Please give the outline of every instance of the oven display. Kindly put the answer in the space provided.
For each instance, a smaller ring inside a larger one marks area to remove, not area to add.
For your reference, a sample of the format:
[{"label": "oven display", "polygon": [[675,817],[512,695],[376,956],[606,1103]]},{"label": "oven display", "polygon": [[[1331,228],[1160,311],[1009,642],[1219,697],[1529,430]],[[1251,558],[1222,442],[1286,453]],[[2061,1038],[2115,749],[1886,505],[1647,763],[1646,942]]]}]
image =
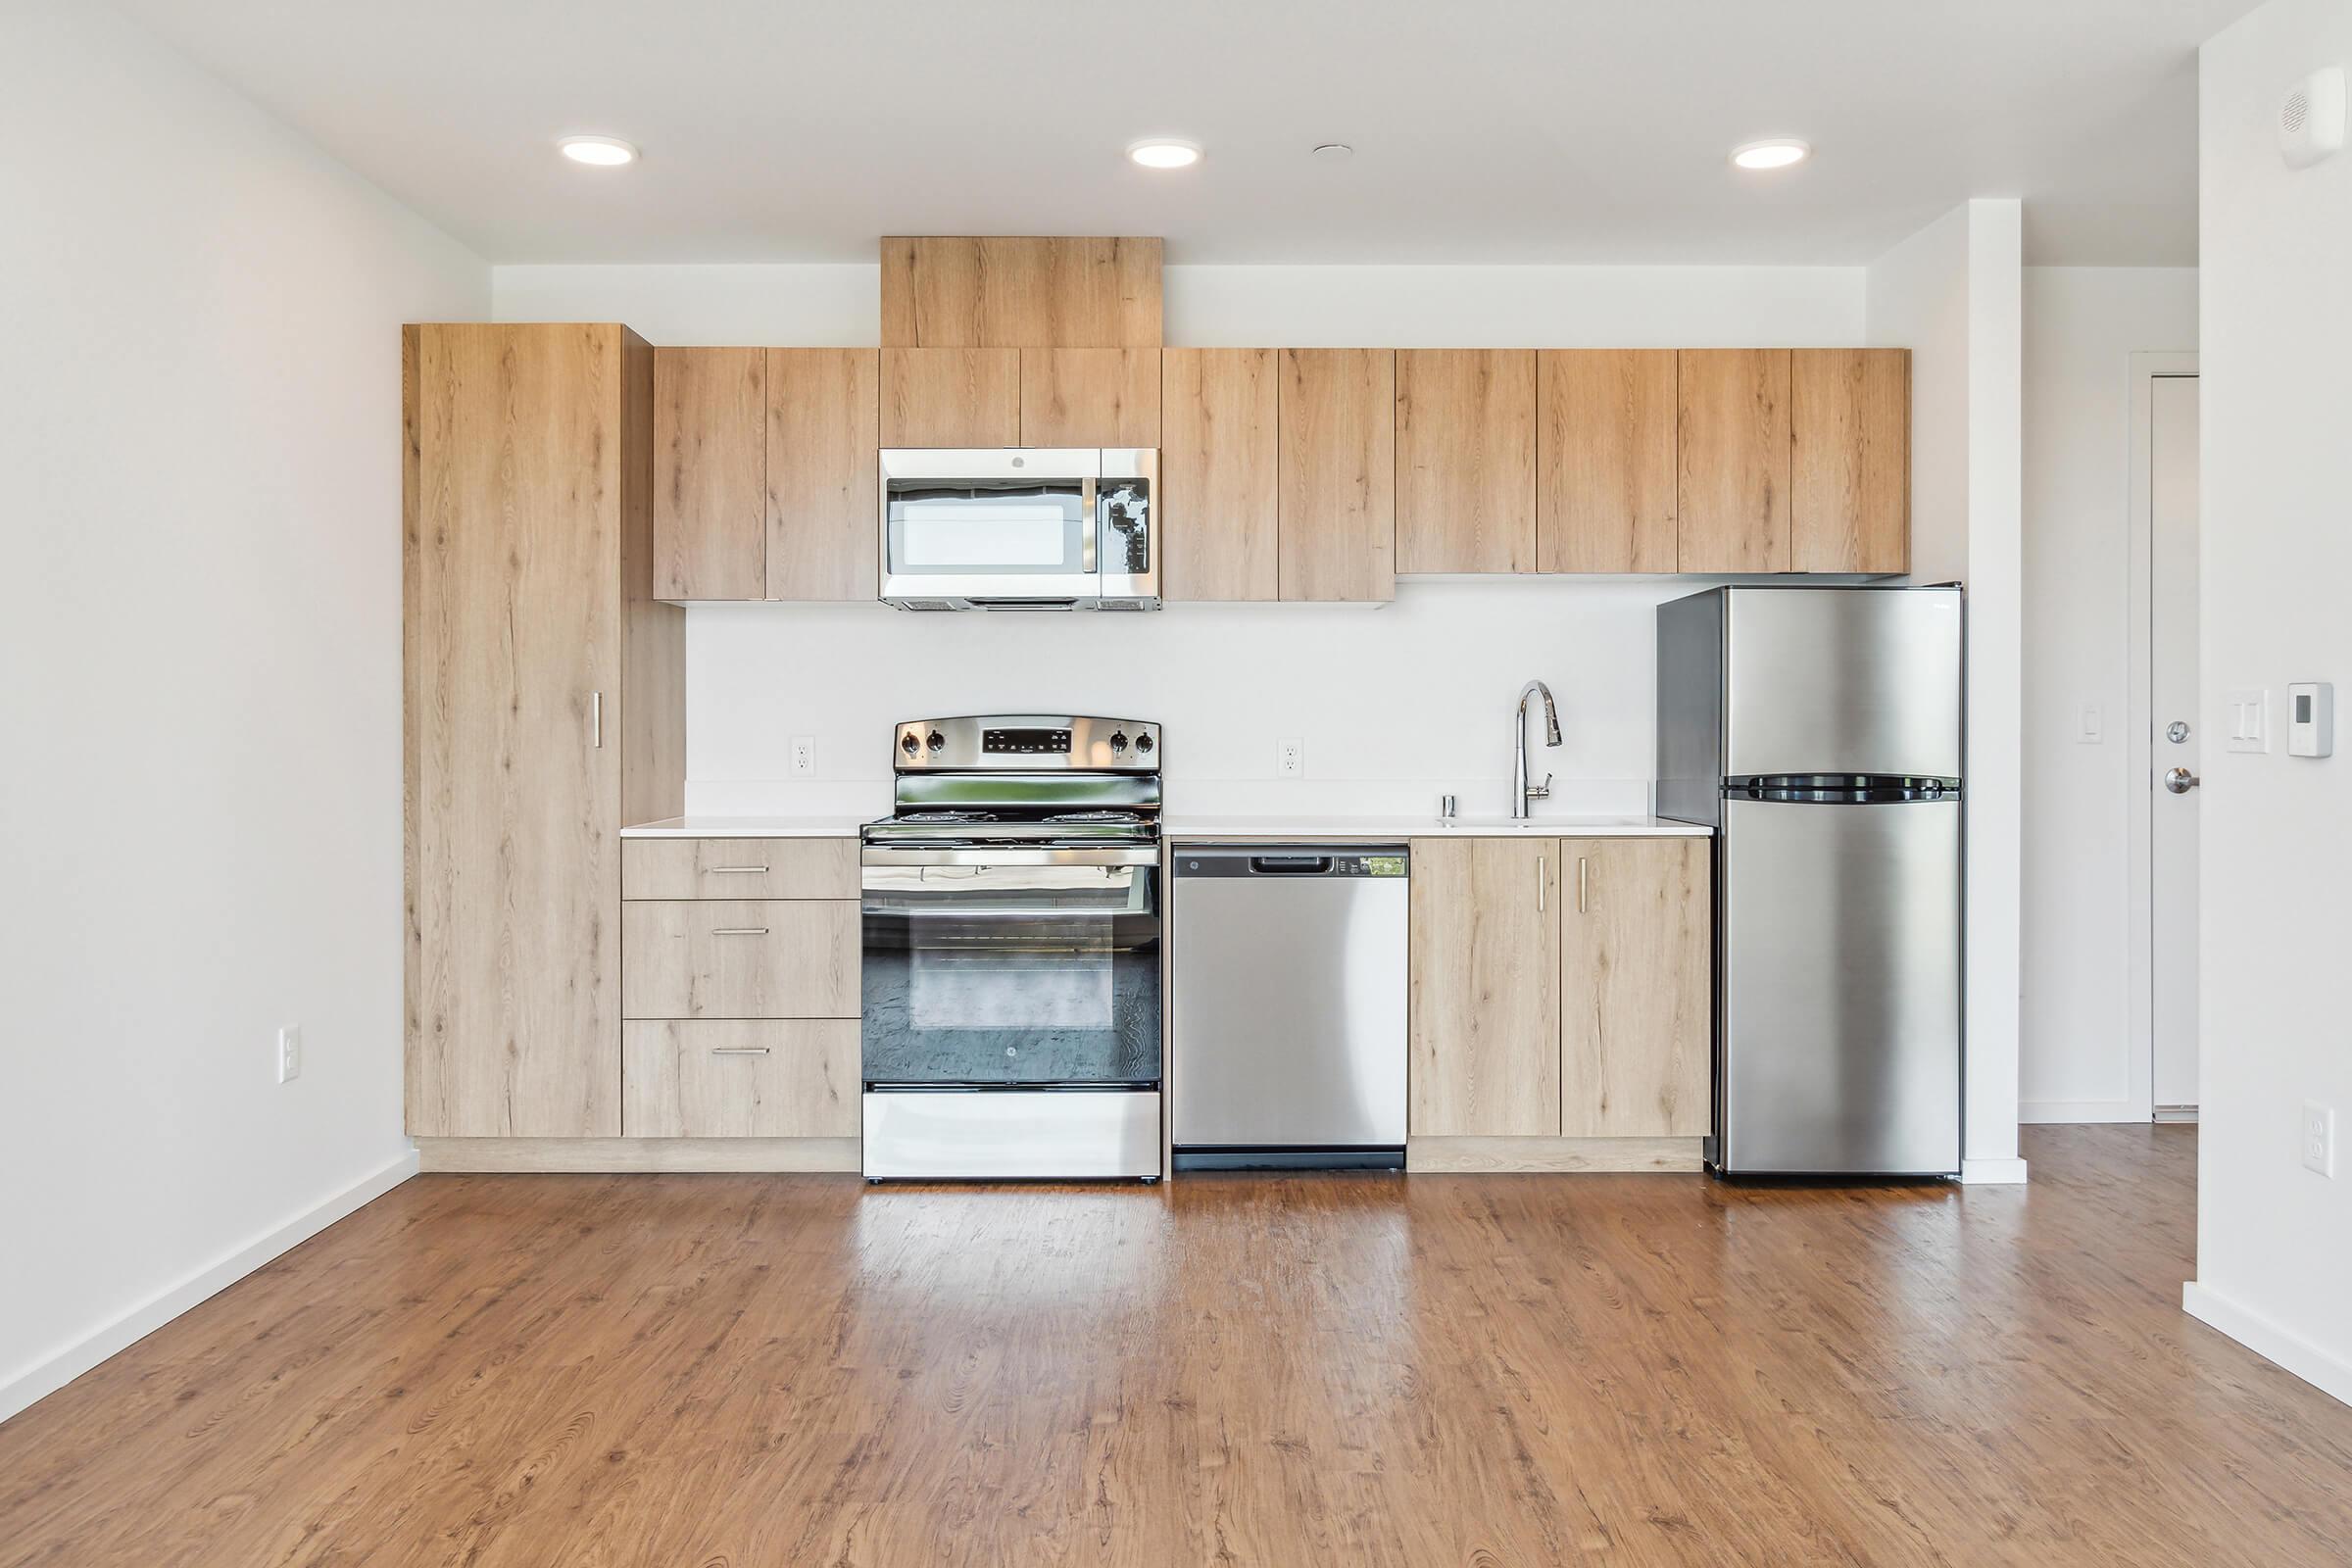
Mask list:
[{"label": "oven display", "polygon": [[982,750],[988,754],[1046,754],[1066,756],[1071,752],[1072,731],[1065,729],[1022,728],[991,728],[983,731]]}]

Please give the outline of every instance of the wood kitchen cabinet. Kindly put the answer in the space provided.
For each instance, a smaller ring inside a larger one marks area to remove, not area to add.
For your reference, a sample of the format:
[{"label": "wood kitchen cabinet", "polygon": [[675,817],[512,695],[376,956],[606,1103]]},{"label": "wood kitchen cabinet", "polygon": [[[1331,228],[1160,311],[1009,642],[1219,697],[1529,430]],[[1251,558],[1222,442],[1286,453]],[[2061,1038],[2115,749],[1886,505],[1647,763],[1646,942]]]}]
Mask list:
[{"label": "wood kitchen cabinet", "polygon": [[877,595],[879,474],[879,354],[873,349],[780,348],[765,350],[765,597],[771,600],[871,602]]},{"label": "wood kitchen cabinet", "polygon": [[1278,578],[1280,597],[1286,601],[1385,602],[1395,598],[1395,353],[1386,349],[1288,349],[1280,351],[1278,385]]},{"label": "wood kitchen cabinet", "polygon": [[1561,999],[1560,1133],[1569,1138],[1702,1137],[1710,1130],[1712,907],[1710,844],[1703,838],[1627,838],[1561,841],[1562,896],[1559,995]]},{"label": "wood kitchen cabinet", "polygon": [[1789,414],[1792,445],[1790,569],[1800,572],[1899,573],[1909,568],[1909,511],[1910,356],[1906,349],[1806,349],[1791,351]]},{"label": "wood kitchen cabinet", "polygon": [[766,355],[758,348],[657,349],[654,353],[654,593],[662,600],[741,600],[766,597]]},{"label": "wood kitchen cabinet", "polygon": [[890,348],[1157,348],[1162,341],[1162,241],[1157,237],[1038,236],[893,236],[880,245],[881,344]]},{"label": "wood kitchen cabinet", "polygon": [[1021,349],[1020,348],[884,348],[880,354],[880,448],[952,448],[1017,447],[1021,445]]},{"label": "wood kitchen cabinet", "polygon": [[[620,826],[679,811],[683,777],[683,612],[654,600],[655,351],[620,325],[423,324],[403,330],[406,1128],[426,1138],[583,1138],[620,1132]],[[741,389],[715,382],[693,393],[732,406]],[[701,368],[737,376],[741,365]]]},{"label": "wood kitchen cabinet", "polygon": [[1537,568],[1538,356],[1534,350],[1397,350],[1395,365],[1396,571],[1411,573],[1529,573]]},{"label": "wood kitchen cabinet", "polygon": [[1155,349],[1081,348],[1021,350],[1021,444],[1030,447],[1159,447],[1162,427],[1159,351]]},{"label": "wood kitchen cabinet", "polygon": [[1788,350],[1681,350],[1678,366],[1678,570],[1688,573],[1777,573],[1790,570],[1790,479],[1792,459],[1789,412],[1791,355]]},{"label": "wood kitchen cabinet", "polygon": [[1553,840],[1467,836],[1411,842],[1408,1130],[1413,1137],[1554,1137],[1560,1133],[1560,974],[1559,846]]},{"label": "wood kitchen cabinet", "polygon": [[1278,355],[1273,349],[1166,349],[1160,355],[1161,381],[1160,504],[1163,516],[1175,522],[1161,533],[1162,596],[1169,601],[1274,601],[1280,596],[1278,569]]},{"label": "wood kitchen cabinet", "polygon": [[1674,350],[1544,350],[1538,355],[1539,465],[1535,512],[1539,567],[1545,572],[1611,573],[1670,573],[1678,570],[1678,356]]}]

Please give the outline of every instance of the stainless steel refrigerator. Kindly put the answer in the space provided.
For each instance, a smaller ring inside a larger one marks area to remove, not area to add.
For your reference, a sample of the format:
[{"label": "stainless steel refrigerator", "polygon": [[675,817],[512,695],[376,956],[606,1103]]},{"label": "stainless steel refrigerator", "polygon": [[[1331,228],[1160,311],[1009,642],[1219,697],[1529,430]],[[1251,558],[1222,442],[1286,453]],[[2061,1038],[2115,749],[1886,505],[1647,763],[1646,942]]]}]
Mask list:
[{"label": "stainless steel refrigerator", "polygon": [[1963,609],[1958,589],[1731,586],[1658,607],[1658,812],[1715,829],[1715,1101],[1707,1162],[1722,1174],[1958,1174],[1962,1143]]}]

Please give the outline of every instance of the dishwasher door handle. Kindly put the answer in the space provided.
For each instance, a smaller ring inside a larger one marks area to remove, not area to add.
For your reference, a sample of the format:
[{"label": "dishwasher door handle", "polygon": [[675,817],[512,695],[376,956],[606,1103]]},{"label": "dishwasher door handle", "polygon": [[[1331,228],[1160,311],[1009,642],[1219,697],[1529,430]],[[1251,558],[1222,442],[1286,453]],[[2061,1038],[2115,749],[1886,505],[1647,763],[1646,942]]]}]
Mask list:
[{"label": "dishwasher door handle", "polygon": [[1253,875],[1309,875],[1328,874],[1333,862],[1330,857],[1250,857],[1250,869]]}]

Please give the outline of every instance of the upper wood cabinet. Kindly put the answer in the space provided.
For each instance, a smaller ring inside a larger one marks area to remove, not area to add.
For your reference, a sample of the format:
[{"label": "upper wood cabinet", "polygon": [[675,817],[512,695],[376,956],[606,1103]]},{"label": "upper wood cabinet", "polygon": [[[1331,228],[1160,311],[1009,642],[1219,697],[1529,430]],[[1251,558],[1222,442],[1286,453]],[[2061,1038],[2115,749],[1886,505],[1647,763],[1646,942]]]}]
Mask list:
[{"label": "upper wood cabinet", "polygon": [[1395,351],[1362,349],[1288,349],[1281,351],[1278,398],[1278,575],[1281,598],[1294,601],[1385,602],[1395,596]]},{"label": "upper wood cabinet", "polygon": [[1467,574],[1532,572],[1537,564],[1537,354],[1531,350],[1399,350],[1395,357],[1396,571]]},{"label": "upper wood cabinet", "polygon": [[1793,447],[1790,510],[1790,569],[1800,572],[1898,573],[1909,567],[1909,514],[1910,354],[1906,349],[1805,349],[1791,352],[1790,423]]},{"label": "upper wood cabinet", "polygon": [[[682,611],[654,601],[655,352],[621,325],[414,325],[404,330],[405,869],[407,911],[405,1124],[412,1134],[439,1137],[611,1137],[620,1132],[619,828],[680,810],[684,768]],[[731,363],[706,386],[716,407],[737,408],[744,367]]]},{"label": "upper wood cabinet", "polygon": [[1679,570],[1684,572],[1773,573],[1790,570],[1789,496],[1791,464],[1789,350],[1681,350],[1679,361]]},{"label": "upper wood cabinet", "polygon": [[1536,514],[1539,566],[1544,572],[1669,573],[1677,570],[1678,356],[1674,350],[1544,350],[1538,356],[1540,429]]},{"label": "upper wood cabinet", "polygon": [[1077,349],[1023,349],[1020,358],[1021,445],[1032,447],[1158,447],[1162,441],[1160,350],[1081,347]]},{"label": "upper wood cabinet", "polygon": [[1278,598],[1278,379],[1277,351],[1247,349],[1165,349],[1161,354],[1160,511],[1173,524],[1162,530],[1162,593],[1168,601],[1271,601]]},{"label": "upper wood cabinet", "polygon": [[1699,1137],[1711,1130],[1712,915],[1710,844],[1702,838],[1563,840],[1559,846],[1563,878],[1560,953],[1562,1009],[1560,1095],[1561,1134],[1570,1137]]},{"label": "upper wood cabinet", "polygon": [[1560,1056],[1558,845],[1550,839],[1465,837],[1412,841],[1408,1029],[1409,1095],[1408,1131],[1413,1136],[1558,1136]]},{"label": "upper wood cabinet", "polygon": [[879,356],[873,349],[771,349],[766,351],[765,532],[765,598],[792,601],[865,601],[877,595]]},{"label": "upper wood cabinet", "polygon": [[765,596],[766,355],[758,348],[690,348],[654,351],[654,593],[663,600],[758,599]]},{"label": "upper wood cabinet", "polygon": [[881,351],[880,448],[949,448],[1016,447],[1021,445],[1021,350],[993,348],[886,348]]},{"label": "upper wood cabinet", "polygon": [[1158,348],[1161,343],[1161,240],[1148,237],[888,237],[881,242],[881,342],[887,348]]}]

